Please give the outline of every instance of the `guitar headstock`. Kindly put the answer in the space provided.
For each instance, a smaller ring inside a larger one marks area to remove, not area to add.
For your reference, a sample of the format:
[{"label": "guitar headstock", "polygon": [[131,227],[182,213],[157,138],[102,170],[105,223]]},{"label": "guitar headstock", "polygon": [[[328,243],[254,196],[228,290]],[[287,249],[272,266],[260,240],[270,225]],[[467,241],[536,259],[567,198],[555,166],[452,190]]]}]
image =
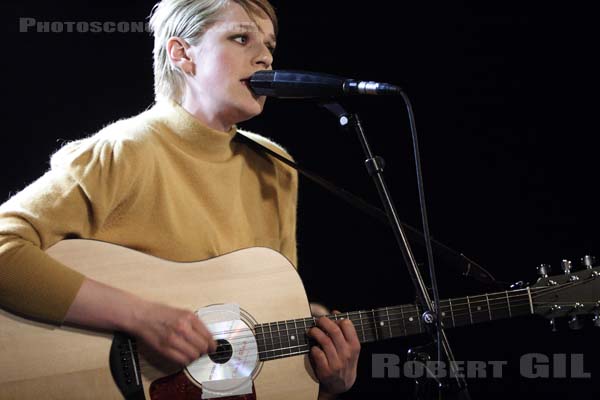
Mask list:
[{"label": "guitar headstock", "polygon": [[600,327],[600,267],[592,267],[590,258],[586,256],[585,269],[575,272],[571,272],[571,262],[563,260],[562,265],[563,275],[547,276],[548,266],[542,265],[539,270],[542,277],[530,288],[533,307],[535,313],[551,320],[553,327],[555,318],[564,317],[569,317],[569,326],[573,329],[579,329],[583,327],[579,316],[586,315],[594,315],[594,325]]}]

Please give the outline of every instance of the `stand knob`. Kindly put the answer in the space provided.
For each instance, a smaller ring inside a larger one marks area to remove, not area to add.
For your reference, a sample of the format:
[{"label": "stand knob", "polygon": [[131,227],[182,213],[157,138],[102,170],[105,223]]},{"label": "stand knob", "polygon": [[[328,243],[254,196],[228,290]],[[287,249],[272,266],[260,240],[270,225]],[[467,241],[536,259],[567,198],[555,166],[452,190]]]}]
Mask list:
[{"label": "stand knob", "polygon": [[561,268],[565,274],[565,275],[569,275],[571,273],[572,265],[571,261],[567,260],[562,260],[561,264]]},{"label": "stand knob", "polygon": [[525,286],[524,281],[520,281],[513,283],[510,287],[511,290],[514,290],[521,289]]},{"label": "stand knob", "polygon": [[600,328],[600,316],[598,312],[596,312],[595,317],[594,315],[593,320],[594,326]]},{"label": "stand knob", "polygon": [[547,278],[551,270],[551,266],[548,264],[541,264],[537,269],[539,275],[543,278]]},{"label": "stand knob", "polygon": [[586,255],[582,258],[582,265],[587,269],[593,269],[593,265],[595,262],[596,261],[594,256]]},{"label": "stand knob", "polygon": [[583,328],[583,324],[582,323],[577,316],[572,316],[568,323],[570,329],[575,330],[579,330]]}]

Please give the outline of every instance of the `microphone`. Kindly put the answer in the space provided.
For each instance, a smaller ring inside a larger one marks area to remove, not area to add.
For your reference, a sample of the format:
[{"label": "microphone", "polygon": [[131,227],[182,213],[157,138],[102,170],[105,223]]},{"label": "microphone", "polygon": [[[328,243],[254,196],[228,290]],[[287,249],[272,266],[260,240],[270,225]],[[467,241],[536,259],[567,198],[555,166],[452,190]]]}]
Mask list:
[{"label": "microphone", "polygon": [[311,98],[322,98],[339,97],[349,95],[398,95],[403,91],[400,87],[389,84],[369,81],[360,81],[327,74],[313,72],[282,70],[265,70],[254,73],[248,81],[249,87],[256,95],[290,99]]}]

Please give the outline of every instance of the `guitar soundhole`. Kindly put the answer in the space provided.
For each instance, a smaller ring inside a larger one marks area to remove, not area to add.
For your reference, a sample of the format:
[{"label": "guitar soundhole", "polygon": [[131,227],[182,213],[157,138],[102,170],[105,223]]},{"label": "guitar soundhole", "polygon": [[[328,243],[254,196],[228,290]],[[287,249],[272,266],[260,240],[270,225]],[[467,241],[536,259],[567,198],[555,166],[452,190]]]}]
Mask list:
[{"label": "guitar soundhole", "polygon": [[217,339],[217,350],[213,354],[209,354],[209,358],[215,363],[220,364],[224,364],[230,360],[233,354],[233,350],[231,344],[227,340],[221,339]]}]

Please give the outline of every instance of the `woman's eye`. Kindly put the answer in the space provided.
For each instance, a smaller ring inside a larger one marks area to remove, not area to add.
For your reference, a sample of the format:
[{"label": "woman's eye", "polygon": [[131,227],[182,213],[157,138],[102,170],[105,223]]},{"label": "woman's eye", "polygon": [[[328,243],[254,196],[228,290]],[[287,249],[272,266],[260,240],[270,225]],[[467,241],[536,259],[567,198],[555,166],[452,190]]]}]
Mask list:
[{"label": "woman's eye", "polygon": [[234,40],[241,44],[246,44],[248,41],[248,36],[246,35],[240,35],[233,38],[233,40]]}]

